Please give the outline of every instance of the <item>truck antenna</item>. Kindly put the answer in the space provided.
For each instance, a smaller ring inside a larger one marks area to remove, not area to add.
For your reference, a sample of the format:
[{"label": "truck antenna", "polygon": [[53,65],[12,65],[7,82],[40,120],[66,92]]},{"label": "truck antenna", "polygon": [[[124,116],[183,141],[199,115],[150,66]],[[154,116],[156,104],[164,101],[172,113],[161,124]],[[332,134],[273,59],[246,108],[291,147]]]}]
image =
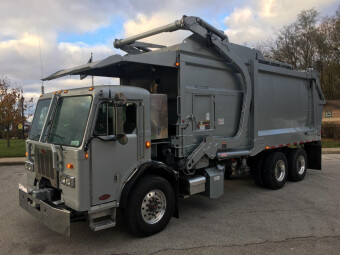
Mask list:
[{"label": "truck antenna", "polygon": [[[41,50],[40,37],[39,26],[38,28],[38,37],[39,53],[40,58],[41,72],[41,79],[43,79],[43,68],[42,55]],[[43,80],[41,80],[41,94],[44,94],[44,87]]]},{"label": "truck antenna", "polygon": [[[93,75],[91,76],[92,82],[92,87],[94,87],[94,76]],[[91,59],[90,57],[92,63],[93,61],[93,54],[91,51]]]}]

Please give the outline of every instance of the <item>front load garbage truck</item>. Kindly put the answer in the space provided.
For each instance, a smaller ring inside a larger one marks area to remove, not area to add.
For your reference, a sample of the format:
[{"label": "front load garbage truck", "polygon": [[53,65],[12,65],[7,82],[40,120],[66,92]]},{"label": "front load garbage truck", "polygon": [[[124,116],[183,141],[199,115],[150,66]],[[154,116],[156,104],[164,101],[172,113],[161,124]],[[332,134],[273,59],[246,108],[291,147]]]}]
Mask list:
[{"label": "front load garbage truck", "polygon": [[[129,38],[114,41],[114,47],[126,52],[125,56],[113,55],[99,61],[57,72],[43,80],[50,80],[69,75],[86,75],[119,78],[120,86],[97,86],[75,89],[66,89],[42,95],[37,104],[29,137],[26,142],[26,152],[27,185],[19,184],[19,205],[54,231],[69,235],[71,221],[87,220],[92,230],[96,231],[116,226],[116,212],[120,210],[123,220],[132,234],[140,236],[152,235],[165,228],[172,216],[179,217],[178,199],[198,194],[217,199],[224,194],[224,180],[234,173],[249,172],[258,185],[274,190],[282,188],[287,180],[302,181],[308,169],[321,169],[321,122],[323,106],[325,102],[320,86],[318,73],[313,70],[297,71],[287,64],[268,60],[257,50],[231,43],[225,34],[198,17],[185,16],[173,23]],[[178,30],[187,30],[193,33],[181,43],[167,47],[138,40],[164,32],[172,32]]]}]

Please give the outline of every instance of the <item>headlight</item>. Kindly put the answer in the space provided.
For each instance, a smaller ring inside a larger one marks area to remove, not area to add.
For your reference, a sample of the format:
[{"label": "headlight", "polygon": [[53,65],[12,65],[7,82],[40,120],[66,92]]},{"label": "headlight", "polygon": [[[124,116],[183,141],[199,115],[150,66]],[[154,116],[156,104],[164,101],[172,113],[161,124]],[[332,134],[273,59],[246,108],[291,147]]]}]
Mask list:
[{"label": "headlight", "polygon": [[71,186],[71,180],[68,176],[66,179],[66,184],[67,186]]},{"label": "headlight", "polygon": [[25,164],[25,169],[33,172],[34,170],[34,163],[30,161],[26,161]]},{"label": "headlight", "polygon": [[69,176],[64,174],[60,176],[60,183],[67,186],[74,188],[75,186],[75,177]]},{"label": "headlight", "polygon": [[65,175],[61,175],[60,179],[60,183],[66,185],[66,176]]}]

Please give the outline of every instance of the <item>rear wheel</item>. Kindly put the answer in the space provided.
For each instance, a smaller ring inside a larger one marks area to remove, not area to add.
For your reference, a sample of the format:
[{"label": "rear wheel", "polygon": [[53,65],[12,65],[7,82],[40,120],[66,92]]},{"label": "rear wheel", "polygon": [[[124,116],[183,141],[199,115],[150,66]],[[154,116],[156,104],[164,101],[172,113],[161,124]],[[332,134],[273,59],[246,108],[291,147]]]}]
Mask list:
[{"label": "rear wheel", "polygon": [[288,153],[287,158],[288,156],[288,167],[289,165],[288,179],[295,182],[302,181],[304,178],[306,174],[307,168],[307,156],[305,150],[301,148],[297,148],[295,149],[291,149]]},{"label": "rear wheel", "polygon": [[264,171],[263,175],[266,188],[275,189],[273,190],[279,189],[283,187],[286,181],[288,173],[288,166],[287,159],[284,153],[277,151],[273,152],[267,156],[264,162]]},{"label": "rear wheel", "polygon": [[172,216],[175,204],[175,198],[173,188],[167,180],[158,176],[146,176],[138,182],[131,192],[126,207],[123,211],[123,217],[126,225],[131,233],[136,236],[148,236],[159,232],[165,228]]},{"label": "rear wheel", "polygon": [[225,169],[224,178],[225,180],[230,179],[232,174],[233,174],[233,171],[231,166],[226,166]]},{"label": "rear wheel", "polygon": [[250,173],[256,185],[261,186],[259,187],[264,187],[263,168],[263,161],[264,163],[265,154],[262,153],[250,158],[249,164],[250,168]]}]

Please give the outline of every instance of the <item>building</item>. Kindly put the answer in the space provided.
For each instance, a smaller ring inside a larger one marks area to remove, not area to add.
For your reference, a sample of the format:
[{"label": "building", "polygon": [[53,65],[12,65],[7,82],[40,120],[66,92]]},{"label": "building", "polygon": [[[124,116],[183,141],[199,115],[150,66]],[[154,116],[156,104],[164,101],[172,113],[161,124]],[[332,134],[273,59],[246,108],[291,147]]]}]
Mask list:
[{"label": "building", "polygon": [[336,124],[340,126],[340,100],[327,100],[323,111],[322,122],[331,122]]}]

